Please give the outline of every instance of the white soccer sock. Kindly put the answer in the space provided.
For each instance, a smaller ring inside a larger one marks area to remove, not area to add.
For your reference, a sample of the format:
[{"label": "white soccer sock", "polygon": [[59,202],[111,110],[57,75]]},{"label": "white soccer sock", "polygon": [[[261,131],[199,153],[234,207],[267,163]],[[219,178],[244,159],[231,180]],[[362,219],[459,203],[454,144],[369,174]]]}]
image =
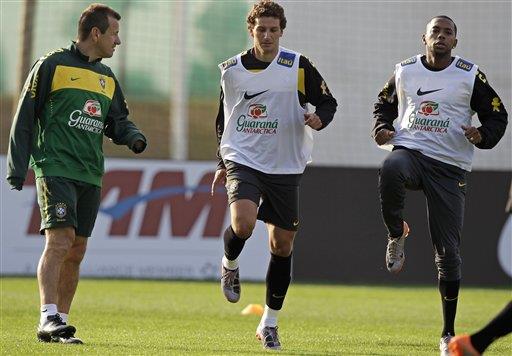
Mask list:
[{"label": "white soccer sock", "polygon": [[47,317],[58,313],[56,304],[43,304],[45,305],[41,305],[41,310],[40,308],[41,313],[40,318],[40,324],[42,325],[47,322]]},{"label": "white soccer sock", "polygon": [[222,261],[222,265],[226,268],[231,270],[235,270],[236,269],[239,267],[238,258],[234,260],[229,260],[225,257],[227,256],[223,256]]},{"label": "white soccer sock", "polygon": [[276,310],[269,308],[266,304],[265,306],[264,312],[263,314],[259,325],[259,329],[264,327],[267,326],[272,327],[276,327],[277,325],[277,319],[279,311],[280,310]]},{"label": "white soccer sock", "polygon": [[59,313],[59,314],[63,322],[66,323],[68,322],[68,316],[69,318],[68,314],[60,312]]}]

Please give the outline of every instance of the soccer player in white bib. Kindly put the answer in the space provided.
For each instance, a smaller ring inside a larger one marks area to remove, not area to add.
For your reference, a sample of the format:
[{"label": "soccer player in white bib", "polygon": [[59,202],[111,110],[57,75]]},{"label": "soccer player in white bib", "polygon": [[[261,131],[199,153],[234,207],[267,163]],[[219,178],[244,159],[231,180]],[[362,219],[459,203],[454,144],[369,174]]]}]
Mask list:
[{"label": "soccer player in white bib", "polygon": [[[480,330],[469,335],[467,334],[458,335],[452,338],[449,345],[450,356],[479,356],[483,354],[491,344],[500,338],[512,333],[512,299],[499,313]],[[510,276],[510,255],[512,251],[510,244],[510,239],[512,239],[512,228],[510,219],[512,218],[512,185],[511,185],[508,199],[505,210],[509,217],[505,224],[504,228],[501,234],[500,239],[498,257],[503,270]]]},{"label": "soccer player in white bib", "polygon": [[[404,244],[410,230],[403,218],[403,213],[406,190],[423,190],[427,201],[429,229],[435,255],[444,321],[440,343],[441,355],[448,355],[448,342],[455,333],[454,326],[461,274],[460,240],[463,222],[466,185],[466,175],[471,169],[474,148],[492,149],[504,134],[507,123],[507,114],[500,99],[476,64],[451,54],[457,43],[457,28],[453,20],[446,16],[436,16],[428,22],[425,33],[422,38],[426,51],[426,55],[416,55],[396,65],[394,74],[379,94],[374,113],[375,123],[373,134],[377,145],[390,145],[394,148],[383,163],[379,177],[379,188],[383,220],[388,230],[388,242],[386,254],[386,266],[391,273],[399,273],[405,261]],[[480,124],[479,128],[472,125],[472,116],[476,111]]]},{"label": "soccer player in white bib", "polygon": [[[277,315],[283,304],[291,278],[292,253],[294,237],[299,226],[298,209],[300,180],[306,165],[310,161],[313,144],[313,131],[325,128],[333,118],[337,105],[324,80],[308,59],[299,53],[279,46],[279,41],[286,26],[286,20],[283,8],[273,1],[261,1],[254,5],[247,18],[248,29],[254,44],[252,48],[235,56],[219,65],[221,72],[221,92],[219,112],[216,121],[219,163],[212,185],[212,195],[217,184],[226,184],[230,207],[231,224],[224,233],[225,254],[222,259],[222,271],[221,286],[227,301],[238,302],[241,294],[238,258],[258,219],[266,223],[269,238],[270,258],[266,280],[266,303],[264,313],[255,333],[265,349],[281,349],[277,329]],[[314,105],[316,109],[315,113],[307,111],[307,103]]]}]

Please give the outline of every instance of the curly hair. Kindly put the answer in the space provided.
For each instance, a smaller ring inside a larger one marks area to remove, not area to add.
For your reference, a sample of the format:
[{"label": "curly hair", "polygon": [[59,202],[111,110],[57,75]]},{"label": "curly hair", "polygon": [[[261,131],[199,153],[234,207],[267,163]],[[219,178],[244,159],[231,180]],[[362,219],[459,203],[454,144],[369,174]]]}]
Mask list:
[{"label": "curly hair", "polygon": [[278,4],[270,0],[260,0],[259,2],[253,5],[253,7],[247,16],[247,21],[249,32],[254,28],[257,18],[264,17],[271,17],[279,19],[280,23],[280,29],[283,30],[285,29],[287,20],[284,14],[284,9]]}]

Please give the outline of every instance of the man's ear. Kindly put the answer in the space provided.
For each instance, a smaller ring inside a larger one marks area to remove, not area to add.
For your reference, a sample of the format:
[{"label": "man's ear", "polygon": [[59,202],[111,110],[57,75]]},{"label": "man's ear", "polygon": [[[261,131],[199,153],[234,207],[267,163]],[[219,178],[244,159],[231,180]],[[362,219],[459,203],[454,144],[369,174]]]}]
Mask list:
[{"label": "man's ear", "polygon": [[95,42],[96,42],[98,38],[101,33],[101,32],[98,27],[92,27],[90,35],[91,35],[91,39]]},{"label": "man's ear", "polygon": [[457,45],[458,43],[458,41],[456,38],[452,47],[453,50]]},{"label": "man's ear", "polygon": [[426,44],[426,37],[424,33],[422,36],[422,41],[425,46]]}]

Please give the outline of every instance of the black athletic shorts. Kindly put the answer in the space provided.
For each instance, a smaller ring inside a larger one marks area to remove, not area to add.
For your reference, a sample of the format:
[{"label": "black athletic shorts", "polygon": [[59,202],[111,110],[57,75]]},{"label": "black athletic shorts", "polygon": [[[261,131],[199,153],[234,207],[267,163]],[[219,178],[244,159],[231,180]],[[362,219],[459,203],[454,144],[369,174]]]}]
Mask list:
[{"label": "black athletic shorts", "polygon": [[44,235],[44,230],[48,228],[63,227],[74,227],[77,236],[88,237],[91,235],[99,209],[101,197],[101,188],[95,185],[75,180],[62,177],[47,176],[36,178],[37,197],[41,215],[41,224],[40,233]]},{"label": "black athletic shorts", "polygon": [[230,161],[225,161],[227,176],[226,187],[230,204],[235,201],[241,199],[248,199],[259,205],[258,215],[258,219],[265,222],[270,223],[286,230],[297,231],[299,226],[299,186],[302,174],[267,174],[238,163]]}]

